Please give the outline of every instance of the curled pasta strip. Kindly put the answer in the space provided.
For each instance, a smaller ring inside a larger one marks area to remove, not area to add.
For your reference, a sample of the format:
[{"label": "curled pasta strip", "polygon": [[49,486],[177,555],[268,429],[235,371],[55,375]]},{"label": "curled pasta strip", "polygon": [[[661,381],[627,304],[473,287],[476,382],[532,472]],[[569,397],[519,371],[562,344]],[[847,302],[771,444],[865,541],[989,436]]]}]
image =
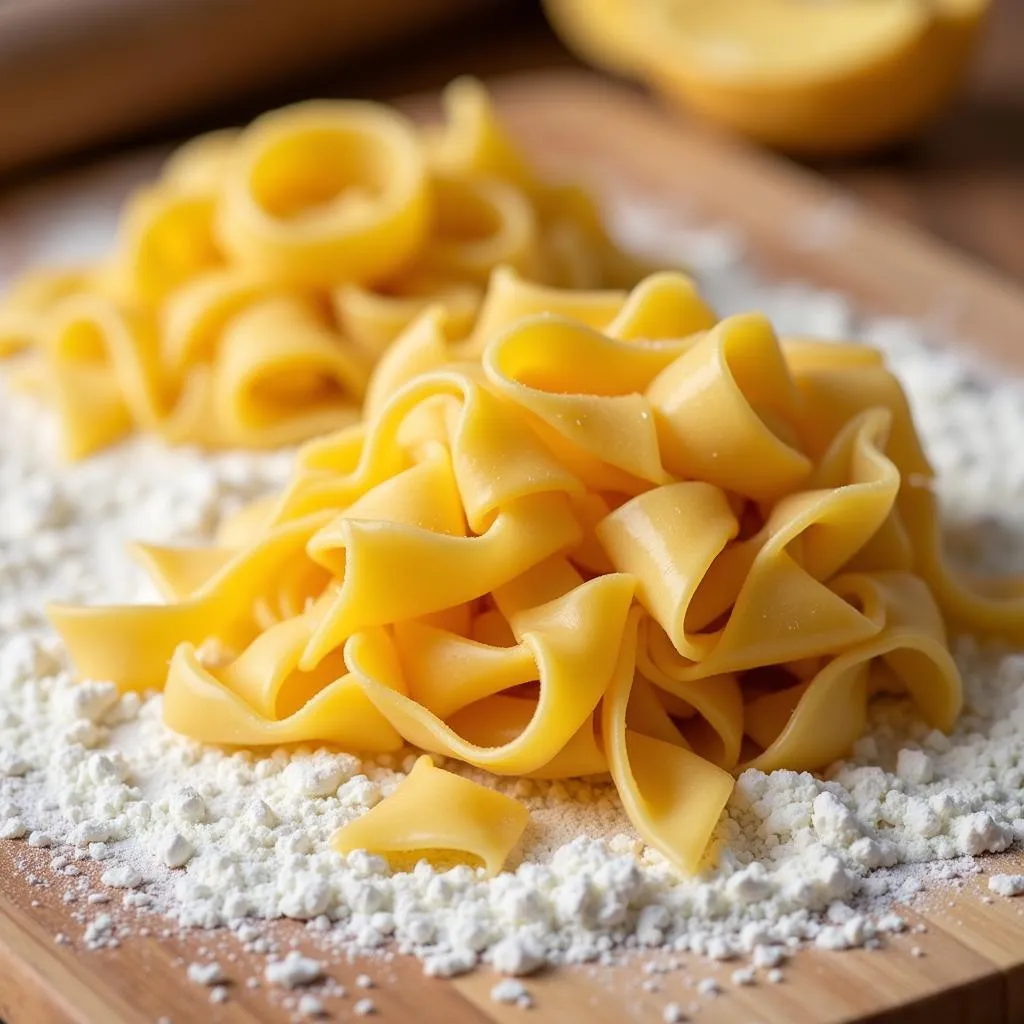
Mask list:
[{"label": "curled pasta strip", "polygon": [[769,322],[757,316],[732,317],[708,332],[647,386],[647,397],[653,407],[661,452],[666,468],[679,477],[704,480],[759,501],[771,502],[795,490],[810,475],[811,460],[786,439],[789,425],[798,415],[798,394]]},{"label": "curled pasta strip", "polygon": [[463,78],[451,83],[443,96],[448,124],[440,131],[427,134],[427,152],[431,166],[446,174],[479,175],[507,180],[532,197],[538,210],[546,264],[544,277],[554,285],[575,289],[593,288],[601,281],[612,287],[630,286],[647,273],[647,268],[617,250],[604,231],[592,196],[575,185],[550,185],[540,182],[516,149],[496,117],[486,93],[475,80]]},{"label": "curled pasta strip", "polygon": [[550,316],[526,321],[499,338],[483,353],[484,370],[499,393],[529,412],[544,440],[593,489],[636,493],[655,483],[666,483],[671,477],[662,465],[652,410],[641,392],[648,382],[687,345],[687,341],[641,345],[616,341],[584,326]]},{"label": "curled pasta strip", "polygon": [[1024,577],[1016,576],[997,580],[979,581],[961,577],[945,560],[937,498],[927,486],[906,485],[901,491],[898,505],[901,522],[913,552],[913,563],[916,570],[928,584],[953,624],[962,630],[1006,639],[1019,644],[1024,637]]},{"label": "curled pasta strip", "polygon": [[818,438],[835,432],[842,419],[858,409],[872,406],[888,408],[892,415],[892,430],[887,452],[902,473],[896,511],[871,543],[872,552],[861,552],[861,563],[872,565],[871,559],[918,572],[929,584],[947,615],[962,629],[1000,636],[1017,641],[1024,635],[1024,583],[1020,577],[988,584],[960,577],[948,566],[943,553],[938,503],[928,484],[935,475],[915,432],[909,407],[898,383],[885,369],[878,354],[862,347],[807,343],[792,344],[791,359],[798,385],[807,397],[808,413],[819,426]]},{"label": "curled pasta strip", "polygon": [[169,727],[205,742],[233,746],[262,747],[315,740],[358,751],[389,752],[400,748],[403,740],[367,698],[357,680],[346,672],[341,659],[328,659],[309,674],[298,669],[298,662],[310,635],[310,624],[302,615],[269,627],[237,658],[218,670],[205,666],[193,644],[180,643],[171,659],[164,691],[164,719]]},{"label": "curled pasta strip", "polygon": [[[514,576],[555,553],[570,548],[578,538],[578,528],[563,495],[545,494],[522,499],[501,513],[484,535],[477,537],[442,535],[413,526],[395,526],[386,522],[344,518],[319,541],[313,557],[333,565],[344,558],[345,580],[329,612],[311,639],[302,664],[312,663],[355,631],[371,625],[381,625],[391,620],[416,617],[457,605],[490,592],[503,579]],[[403,586],[401,574],[406,572],[420,578],[437,580],[437,587],[424,592]]]},{"label": "curled pasta strip", "polygon": [[860,600],[873,599],[881,606],[884,625],[878,636],[837,655],[807,682],[754,699],[746,708],[751,724],[747,733],[765,749],[748,766],[767,771],[783,767],[798,770],[818,767],[844,755],[865,729],[872,674],[880,667],[888,670],[889,679],[912,697],[930,726],[950,730],[962,708],[962,686],[959,673],[947,647],[941,616],[926,583],[906,573],[881,573],[861,579],[839,577],[831,585],[840,592],[847,588],[860,590]]},{"label": "curled pasta strip", "polygon": [[[664,540],[651,534],[649,516],[625,536],[612,515],[609,526],[611,542],[620,546],[619,559],[647,559],[646,570],[659,588],[649,607],[662,629],[649,631],[648,656],[663,676],[678,679],[739,671],[813,657],[872,637],[879,624],[821,582],[843,566],[875,533],[891,512],[899,484],[899,474],[879,449],[885,442],[889,417],[885,410],[875,410],[851,420],[819,465],[816,482],[832,485],[792,494],[777,504],[760,531],[748,540],[700,554],[670,531],[664,536],[687,554],[661,557],[676,567],[687,566],[686,557],[698,559],[699,575],[690,569],[676,577],[652,573],[650,547]],[[698,634],[698,629],[727,612],[729,618],[720,630]],[[723,532],[728,525],[727,511],[719,501],[718,514]],[[634,500],[640,513],[657,490]],[[716,537],[711,529],[701,541]],[[629,505],[615,513],[621,519]]]},{"label": "curled pasta strip", "polygon": [[[493,341],[484,354],[483,363],[488,378],[501,393],[529,412],[548,443],[590,487],[636,493],[651,484],[668,483],[677,467],[665,463],[655,415],[658,408],[646,395],[663,371],[684,360],[684,353],[703,344],[702,336],[711,316],[687,281],[654,279],[638,287],[632,300],[625,304],[609,332],[623,335],[622,341],[576,323],[546,317],[527,320]],[[643,325],[668,307],[675,330],[668,336],[644,340],[635,336],[645,331]],[[728,337],[726,325],[719,325],[707,338],[719,332]],[[711,446],[718,442],[704,435]],[[769,331],[768,345],[775,344]]]},{"label": "curled pasta strip", "polygon": [[312,101],[263,115],[241,134],[221,184],[222,198],[217,211],[217,232],[226,251],[238,262],[288,280],[309,284],[378,279],[399,268],[414,255],[427,235],[430,206],[426,168],[411,125],[398,113],[370,103]]},{"label": "curled pasta strip", "polygon": [[[598,329],[605,329],[619,316],[629,297],[627,292],[612,289],[594,290],[562,289],[526,280],[509,267],[499,267],[493,272],[469,345],[469,351],[458,355],[479,355],[487,342],[525,318],[545,314],[559,315]],[[640,284],[637,290],[646,289],[646,284]]]},{"label": "curled pasta strip", "polygon": [[169,296],[160,312],[161,350],[164,365],[177,381],[192,367],[213,362],[217,357],[222,333],[235,317],[254,302],[282,290],[271,282],[250,270],[233,267],[210,270],[191,279]]},{"label": "curled pasta strip", "polygon": [[[433,308],[443,312],[445,336],[463,337],[471,332],[481,301],[481,289],[474,283],[417,275],[408,277],[402,281],[402,294],[385,294],[354,284],[347,284],[333,291],[331,298],[335,317],[343,335],[377,364],[393,351],[395,342],[422,313]],[[402,380],[406,381],[416,374],[410,372]]]},{"label": "curled pasta strip", "polygon": [[[481,533],[505,504],[534,493],[559,492],[574,496],[582,493],[582,484],[551,455],[519,416],[490,389],[477,371],[460,367],[423,375],[398,392],[367,427],[351,430],[311,444],[299,456],[306,465],[283,494],[276,516],[281,520],[325,508],[346,508],[378,485],[404,472],[412,463],[412,455],[398,443],[404,426],[415,412],[430,403],[443,402],[443,438],[450,451],[452,470],[470,528]],[[514,463],[506,458],[510,445],[517,453]]]},{"label": "curled pasta strip", "polygon": [[380,651],[381,634],[361,634],[349,641],[345,659],[369,697],[405,739],[419,747],[459,759],[499,774],[526,774],[546,766],[590,718],[608,685],[608,676],[615,664],[632,596],[632,581],[626,576],[608,575],[580,585],[567,595],[513,616],[511,622],[520,642],[531,652],[540,686],[535,711],[524,731],[500,747],[479,747],[463,739],[435,715],[406,694],[405,680],[392,674],[399,663],[392,650]]},{"label": "curled pasta strip", "polygon": [[483,177],[509,181],[529,192],[538,185],[534,174],[498,121],[486,91],[472,78],[462,77],[449,84],[442,96],[446,116],[444,124],[426,129],[424,133],[427,160],[433,170],[455,177]]},{"label": "curled pasta strip", "polygon": [[[51,605],[47,613],[62,637],[78,670],[89,678],[111,680],[124,690],[162,689],[167,663],[180,643],[199,645],[213,637],[229,650],[242,650],[260,631],[255,617],[260,600],[272,601],[280,592],[282,577],[301,591],[288,599],[293,608],[307,597],[319,596],[329,580],[323,569],[302,558],[306,544],[327,517],[320,515],[286,524],[229,558],[184,599],[176,603],[154,606],[138,605],[91,608]],[[303,572],[295,576],[296,557]]]},{"label": "curled pasta strip", "polygon": [[0,359],[14,355],[39,344],[42,321],[51,308],[63,299],[89,287],[91,277],[87,271],[75,269],[71,270],[34,270],[21,276],[8,291],[0,308]]},{"label": "curled pasta strip", "polygon": [[[506,696],[498,694],[476,702],[453,714],[448,722],[454,733],[473,745],[483,748],[505,747],[523,734],[536,714],[536,701]],[[607,759],[599,744],[599,739],[593,720],[588,718],[553,757],[541,767],[522,774],[535,779],[565,779],[602,775],[608,772]]]},{"label": "curled pasta strip", "polygon": [[435,217],[434,234],[419,262],[422,270],[441,279],[472,281],[484,285],[495,267],[506,266],[532,277],[539,272],[539,242],[534,209],[526,196],[511,185],[496,179],[482,178],[451,178],[436,176],[434,180]]},{"label": "curled pasta strip", "polygon": [[549,287],[526,280],[509,267],[502,266],[493,272],[471,334],[460,341],[450,305],[430,307],[398,336],[376,365],[370,380],[365,410],[371,418],[386,400],[416,376],[454,361],[477,361],[487,341],[528,316],[556,314],[599,328],[607,327],[622,316],[628,323],[635,319],[634,310],[649,305],[648,292],[656,291],[645,281],[631,297],[624,292],[609,290],[580,292]]},{"label": "curled pasta strip", "polygon": [[164,701],[164,721],[172,729],[206,743],[260,748],[313,741],[334,744],[348,750],[373,753],[394,752],[402,747],[402,739],[367,699],[357,681],[348,674],[328,682],[294,713],[280,717],[262,717],[204,668],[193,649],[184,644],[175,651],[168,670]]},{"label": "curled pasta strip", "polygon": [[596,527],[597,539],[618,571],[629,572],[638,579],[637,599],[663,628],[679,655],[696,662],[706,656],[715,642],[713,636],[690,634],[685,627],[690,603],[715,560],[738,534],[739,524],[723,490],[713,485],[697,481],[671,484],[649,490],[609,513]]},{"label": "curled pasta strip", "polygon": [[[52,610],[80,670],[127,688],[165,685],[165,717],[170,726],[205,742],[258,746],[319,740],[357,751],[388,751],[411,745],[500,776],[609,776],[638,833],[686,873],[699,868],[739,767],[819,769],[850,750],[878,691],[907,695],[934,728],[950,729],[961,709],[962,689],[942,619],[1012,637],[1024,631],[1017,586],[972,590],[944,564],[931,475],[901,389],[876,353],[855,346],[777,339],[763,318],[743,315],[716,323],[687,278],[655,274],[627,293],[608,288],[576,293],[528,282],[509,268],[494,274],[469,333],[452,330],[451,312],[438,303],[418,312],[366,379],[326,362],[336,386],[367,387],[363,419],[304,444],[285,492],[232,518],[211,550],[146,546],[135,550],[169,603],[160,607]],[[338,837],[339,849],[369,847],[393,856],[441,849],[497,870],[514,843],[522,808],[421,763],[407,785]],[[187,299],[173,316],[186,385],[202,367],[213,383],[247,317],[286,310],[298,344],[317,344],[322,308],[307,293],[213,270],[203,286],[219,297],[204,315],[189,314]],[[263,355],[255,335],[220,403],[248,423],[298,394],[309,416],[317,383],[300,377],[281,395],[241,378]],[[471,146],[439,141],[432,173],[503,166],[508,150],[471,95],[461,117],[475,119]],[[47,344],[77,365],[120,379],[123,340],[71,332]],[[244,394],[256,409],[231,404]],[[411,813],[432,807],[431,821]]]},{"label": "curled pasta strip", "polygon": [[115,256],[105,272],[106,287],[118,298],[128,303],[156,306],[175,289],[200,274],[221,264],[223,259],[214,231],[216,203],[213,193],[205,189],[193,190],[159,184],[138,192],[126,207]]},{"label": "curled pasta strip", "polygon": [[684,747],[631,730],[628,726],[628,706],[633,681],[637,618],[634,614],[624,635],[622,647],[602,709],[602,736],[612,776],[628,814],[645,840],[689,873],[696,870],[707,847],[713,829],[731,793],[733,782],[731,775]]},{"label": "curled pasta strip", "polygon": [[367,366],[357,353],[338,344],[335,335],[319,320],[310,306],[292,298],[275,298],[256,303],[235,318],[224,332],[220,357],[213,375],[212,392],[216,415],[221,418],[226,442],[254,447],[276,447],[339,428],[356,420],[367,377]]},{"label": "curled pasta strip", "polygon": [[134,422],[154,427],[164,416],[168,398],[158,366],[157,338],[153,324],[145,315],[124,310],[108,298],[84,293],[71,296],[56,306],[43,323],[42,343],[36,357],[46,369],[40,379],[59,410],[63,450],[71,459],[88,454],[129,432]]}]

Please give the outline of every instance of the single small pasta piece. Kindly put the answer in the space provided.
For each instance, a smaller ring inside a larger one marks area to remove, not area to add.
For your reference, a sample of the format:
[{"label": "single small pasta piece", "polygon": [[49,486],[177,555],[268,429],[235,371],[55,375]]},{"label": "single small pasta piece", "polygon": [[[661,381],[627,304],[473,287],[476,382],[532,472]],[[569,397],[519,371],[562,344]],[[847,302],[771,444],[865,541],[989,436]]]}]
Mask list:
[{"label": "single small pasta piece", "polygon": [[436,767],[429,756],[420,756],[409,775],[389,797],[362,816],[342,827],[334,836],[332,844],[341,854],[368,848],[385,855],[410,857],[417,856],[441,861],[465,859],[482,864],[487,874],[493,876],[499,872],[524,831],[529,817],[527,808],[519,802],[492,789]]}]

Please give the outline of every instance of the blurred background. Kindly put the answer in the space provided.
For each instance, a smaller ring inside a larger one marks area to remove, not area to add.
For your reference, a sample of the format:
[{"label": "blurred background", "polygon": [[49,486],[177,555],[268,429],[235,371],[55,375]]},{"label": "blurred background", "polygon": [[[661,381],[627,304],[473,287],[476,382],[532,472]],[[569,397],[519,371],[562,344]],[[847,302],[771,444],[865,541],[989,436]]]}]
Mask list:
[{"label": "blurred background", "polygon": [[[24,182],[91,163],[132,147],[182,138],[208,128],[246,121],[261,110],[313,95],[387,98],[436,89],[463,72],[486,77],[530,70],[585,67],[554,33],[538,0],[47,0],[2,0],[0,16],[0,201]],[[994,0],[979,39],[967,83],[935,119],[910,139],[874,148],[870,154],[806,162],[858,196],[928,230],[1022,281],[1024,276],[1024,0]],[[623,5],[602,0],[574,0],[563,5],[585,13]],[[671,117],[692,116],[673,103]],[[898,0],[842,0],[853,3],[886,3]]]}]

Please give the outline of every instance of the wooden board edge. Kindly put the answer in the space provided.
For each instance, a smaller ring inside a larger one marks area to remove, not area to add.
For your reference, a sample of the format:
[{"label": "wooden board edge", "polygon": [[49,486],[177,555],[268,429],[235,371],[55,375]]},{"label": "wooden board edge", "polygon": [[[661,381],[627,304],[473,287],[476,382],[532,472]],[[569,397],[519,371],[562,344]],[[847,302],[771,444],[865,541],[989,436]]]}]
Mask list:
[{"label": "wooden board edge", "polygon": [[82,976],[91,974],[87,969],[75,968],[82,963],[55,943],[55,936],[46,933],[28,914],[0,894],[0,1015],[6,1014],[13,1021],[23,1020],[39,1024],[141,1024],[141,1019],[106,985],[102,995]]}]

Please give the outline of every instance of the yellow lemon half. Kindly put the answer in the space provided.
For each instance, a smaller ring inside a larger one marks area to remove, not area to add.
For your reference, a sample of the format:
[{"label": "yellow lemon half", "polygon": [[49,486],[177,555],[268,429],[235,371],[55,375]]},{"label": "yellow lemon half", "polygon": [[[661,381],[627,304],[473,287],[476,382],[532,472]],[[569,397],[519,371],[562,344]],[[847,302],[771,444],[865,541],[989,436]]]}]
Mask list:
[{"label": "yellow lemon half", "polygon": [[938,113],[961,80],[989,0],[647,0],[547,0],[553,23],[572,47],[598,64],[639,77],[696,112],[768,144],[800,155],[841,155],[864,151],[905,136]]}]

